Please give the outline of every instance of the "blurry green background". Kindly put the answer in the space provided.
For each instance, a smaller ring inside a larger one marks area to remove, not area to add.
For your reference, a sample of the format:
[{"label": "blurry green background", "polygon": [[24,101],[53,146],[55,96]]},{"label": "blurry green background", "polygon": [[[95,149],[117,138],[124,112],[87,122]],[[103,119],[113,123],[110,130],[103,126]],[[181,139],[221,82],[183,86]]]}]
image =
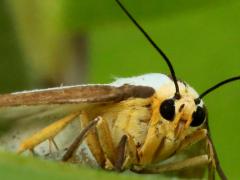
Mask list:
[{"label": "blurry green background", "polygon": [[[162,59],[118,7],[114,0],[97,1],[97,0],[80,1],[66,0],[0,0],[0,93],[63,85],[70,85],[84,83],[104,83],[111,82],[114,77],[130,76],[153,72],[170,73]],[[240,74],[240,2],[236,0],[200,0],[187,0],[183,1],[177,0],[151,0],[147,1],[141,0],[123,0],[125,5],[157,43],[166,53],[172,61],[178,77],[186,81],[200,92],[226,78]],[[240,108],[239,104],[240,98],[240,82],[235,82],[216,91],[204,99],[209,111],[212,134],[222,165],[227,175],[232,179],[239,177],[240,157],[239,151],[240,147]],[[16,158],[16,162],[10,157],[12,163],[5,163],[9,160],[2,161],[0,156],[0,176],[7,177],[10,172],[15,171],[19,179],[27,177],[22,173],[23,167],[19,167],[19,159]],[[58,177],[54,170],[43,169],[43,177]],[[37,176],[36,170],[34,165],[31,170],[32,176]],[[145,179],[151,178],[147,175]]]}]

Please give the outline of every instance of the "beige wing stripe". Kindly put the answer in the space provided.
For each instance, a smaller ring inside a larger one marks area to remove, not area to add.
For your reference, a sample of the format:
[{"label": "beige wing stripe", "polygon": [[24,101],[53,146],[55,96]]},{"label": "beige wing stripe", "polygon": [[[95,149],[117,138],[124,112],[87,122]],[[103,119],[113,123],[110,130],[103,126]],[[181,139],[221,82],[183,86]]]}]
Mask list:
[{"label": "beige wing stripe", "polygon": [[124,86],[117,87],[105,85],[91,85],[87,86],[79,86],[66,88],[52,89],[40,91],[36,91],[20,93],[8,94],[0,95],[0,107],[18,106],[25,105],[34,105],[57,104],[70,104],[87,102],[91,103],[104,102],[115,102],[130,98],[131,97],[141,98],[145,98],[149,97],[153,95],[155,91],[153,88],[145,86],[123,85]]}]

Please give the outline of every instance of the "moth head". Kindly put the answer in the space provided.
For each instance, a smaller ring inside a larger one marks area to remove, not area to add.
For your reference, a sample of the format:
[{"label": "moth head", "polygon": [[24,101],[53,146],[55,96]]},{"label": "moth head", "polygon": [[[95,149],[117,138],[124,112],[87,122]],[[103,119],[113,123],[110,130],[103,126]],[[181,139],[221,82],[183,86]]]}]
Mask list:
[{"label": "moth head", "polygon": [[[203,103],[201,99],[214,90],[228,83],[235,81],[240,80],[240,76],[236,76],[225,80],[219,83],[208,89],[204,92],[202,94],[198,95],[195,90],[185,84],[178,81],[173,66],[170,61],[170,60],[160,47],[157,46],[157,45],[147,33],[133,17],[128,11],[122,4],[120,0],[116,0],[116,1],[124,12],[134,24],[146,38],[152,46],[156,49],[159,54],[163,59],[169,68],[172,79],[172,83],[161,89],[168,91],[162,93],[161,91],[162,95],[158,92],[157,98],[160,102],[159,107],[160,111],[159,114],[162,121],[166,120],[171,126],[167,128],[175,128],[174,130],[175,134],[179,134],[181,135],[184,130],[195,126],[197,127],[203,125],[206,117],[206,111],[204,107]],[[171,130],[167,132],[172,132]]]},{"label": "moth head", "polygon": [[173,138],[179,138],[186,135],[189,131],[193,131],[197,129],[202,127],[206,121],[206,109],[202,100],[196,104],[196,100],[199,96],[197,92],[191,87],[185,83],[178,81],[179,90],[181,95],[181,99],[176,99],[174,95],[175,95],[175,86],[171,83],[167,84],[157,92],[157,98],[159,101],[159,111],[160,121],[164,123],[165,127]]}]

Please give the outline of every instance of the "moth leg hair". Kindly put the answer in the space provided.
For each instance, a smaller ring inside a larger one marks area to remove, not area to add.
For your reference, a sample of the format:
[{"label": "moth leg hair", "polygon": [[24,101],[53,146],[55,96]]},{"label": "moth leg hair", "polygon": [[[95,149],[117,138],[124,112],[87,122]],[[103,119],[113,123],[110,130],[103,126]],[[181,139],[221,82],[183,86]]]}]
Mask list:
[{"label": "moth leg hair", "polygon": [[50,154],[53,152],[52,147],[53,145],[58,152],[59,149],[54,139],[55,138],[50,138],[48,139],[49,143],[49,150]]},{"label": "moth leg hair", "polygon": [[167,164],[156,166],[154,166],[147,168],[139,170],[137,170],[133,169],[134,172],[146,174],[156,174],[165,172],[170,171],[177,171],[182,170],[186,168],[193,167],[204,166],[208,165],[210,161],[207,154],[203,154],[205,155],[201,155],[189,158],[186,159],[181,161],[169,163]]},{"label": "moth leg hair", "polygon": [[[85,139],[86,142],[92,154],[96,160],[98,165],[103,168],[104,168],[106,159],[105,159],[103,151],[98,138],[96,128],[94,129],[88,133]],[[84,128],[89,124],[90,120],[88,116],[87,112],[83,111],[82,112],[80,116],[80,119],[82,127],[83,128]]]},{"label": "moth leg hair", "polygon": [[[48,140],[54,144],[56,144],[53,140],[56,135],[70,123],[79,115],[79,112],[75,112],[53,123],[39,131],[34,134],[30,137],[22,141],[17,152],[20,154],[21,153],[27,150],[33,151],[34,147],[38,145],[46,140]],[[56,148],[58,147],[56,146],[55,146]]]},{"label": "moth leg hair", "polygon": [[50,141],[53,145],[58,152],[59,150],[59,148],[55,140],[54,139],[53,137],[51,140],[50,138]]}]

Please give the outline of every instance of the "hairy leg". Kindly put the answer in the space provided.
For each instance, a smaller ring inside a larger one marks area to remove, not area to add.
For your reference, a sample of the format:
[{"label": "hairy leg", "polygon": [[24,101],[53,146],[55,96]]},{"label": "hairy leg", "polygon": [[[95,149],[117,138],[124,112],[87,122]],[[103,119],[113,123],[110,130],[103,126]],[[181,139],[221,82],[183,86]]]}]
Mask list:
[{"label": "hairy leg", "polygon": [[200,141],[204,139],[206,139],[207,135],[207,130],[205,129],[202,129],[198,130],[195,132],[185,137],[183,141],[181,142],[180,146],[177,150],[176,152],[179,152],[184,150],[190,147]]},{"label": "hairy leg", "polygon": [[91,129],[95,127],[97,123],[100,119],[100,117],[98,117],[96,118],[88,123],[88,124],[75,139],[68,149],[66,153],[64,155],[62,159],[62,161],[67,161],[72,158],[78,148],[86,136],[90,131]]},{"label": "hairy leg", "polygon": [[126,155],[125,160],[122,167],[124,167],[126,169],[131,169],[133,165],[138,163],[137,148],[135,143],[133,137],[129,136],[131,135],[126,135],[127,137],[126,151]]},{"label": "hairy leg", "polygon": [[[186,170],[191,169],[199,169],[211,163],[211,159],[209,159],[209,155],[207,154],[203,154],[205,155],[195,155],[186,159],[179,161],[173,162],[166,164],[158,165],[154,165],[150,167],[139,170],[135,170],[135,169],[132,171],[136,171],[140,173],[158,173],[174,171],[181,171],[186,173]],[[186,137],[181,143],[179,147],[176,151],[176,153],[178,153],[187,149],[192,146],[192,145],[197,143],[202,140],[207,139],[207,130],[205,129],[201,129]],[[204,146],[200,147],[205,151],[206,148],[204,144]],[[202,176],[201,172],[198,176]],[[184,176],[188,176],[188,173],[185,175]]]},{"label": "hairy leg", "polygon": [[[86,138],[86,142],[92,154],[100,167],[104,168],[106,159],[105,158],[97,135],[96,128],[95,128],[87,134]],[[89,124],[90,120],[86,112],[82,112],[81,116],[80,114],[81,125],[82,123],[82,128],[84,128]]]},{"label": "hairy leg", "polygon": [[[99,142],[106,158],[107,158],[114,167],[117,156],[117,152],[115,147],[114,146],[113,141],[110,130],[108,126],[108,124],[106,120],[105,120],[101,117],[96,126]],[[110,168],[111,170],[111,167]]]},{"label": "hairy leg", "polygon": [[208,164],[209,162],[208,156],[206,153],[205,155],[201,155],[186,159],[182,161],[174,162],[167,164],[151,167],[143,169],[139,171],[136,172],[141,173],[148,173],[152,174],[165,172],[170,171],[176,171],[184,169],[190,167],[204,166]]},{"label": "hairy leg", "polygon": [[53,138],[49,138],[51,139],[48,139],[49,143],[49,152],[52,153],[53,152],[52,148],[53,149],[52,147],[53,145],[58,152],[59,149],[54,139]]},{"label": "hairy leg", "polygon": [[153,100],[152,106],[152,110],[153,110],[149,124],[149,128],[144,143],[140,149],[139,148],[138,154],[139,160],[139,164],[143,165],[150,164],[153,160],[154,156],[159,148],[160,148],[165,137],[164,136],[164,135],[159,133],[158,128],[158,124],[160,123],[159,118],[159,112],[158,107],[160,106],[158,100]]},{"label": "hairy leg", "polygon": [[46,140],[53,140],[54,137],[64,128],[76,118],[79,114],[79,112],[77,112],[69,115],[51,124],[45,128],[39,131],[33,135],[29,138],[25,139],[20,145],[19,150],[18,148],[18,153],[21,153],[27,150],[33,150],[35,146],[36,146],[45,141]]}]

